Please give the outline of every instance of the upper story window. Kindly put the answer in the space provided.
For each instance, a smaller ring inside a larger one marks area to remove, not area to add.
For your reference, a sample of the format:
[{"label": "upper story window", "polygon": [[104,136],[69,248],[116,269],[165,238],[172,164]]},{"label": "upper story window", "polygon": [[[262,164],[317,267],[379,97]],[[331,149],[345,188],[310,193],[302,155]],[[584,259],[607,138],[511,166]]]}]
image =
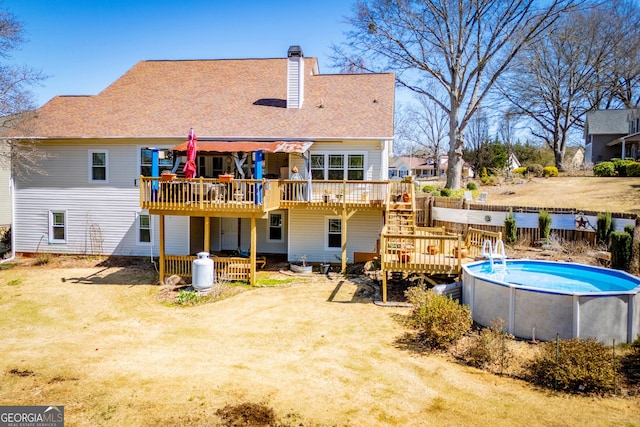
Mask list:
[{"label": "upper story window", "polygon": [[[145,148],[141,148],[140,157],[140,175],[145,176],[152,176],[152,150]],[[172,150],[166,149],[162,149],[158,151],[159,157],[159,174],[161,174],[163,170],[171,170],[173,166],[173,162],[170,154]]]},{"label": "upper story window", "polygon": [[89,150],[89,182],[101,182],[103,183],[108,182],[108,151],[100,150]]},{"label": "upper story window", "polygon": [[365,174],[366,155],[361,153],[327,154],[312,154],[310,159],[311,161],[311,173],[313,179],[322,180],[364,180]]}]

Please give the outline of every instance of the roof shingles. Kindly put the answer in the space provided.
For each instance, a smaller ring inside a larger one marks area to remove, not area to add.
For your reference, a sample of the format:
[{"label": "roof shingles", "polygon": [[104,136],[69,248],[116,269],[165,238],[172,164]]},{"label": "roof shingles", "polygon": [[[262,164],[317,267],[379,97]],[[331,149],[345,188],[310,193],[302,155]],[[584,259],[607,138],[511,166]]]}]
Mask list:
[{"label": "roof shingles", "polygon": [[287,59],[204,60],[180,61],[141,61],[98,95],[86,97],[56,97],[39,109],[33,136],[46,138],[163,137],[183,137],[192,126],[200,138],[251,138],[255,139],[320,138],[393,138],[394,77],[392,73],[368,74],[311,74],[311,70],[317,69],[316,58],[305,58],[304,103],[301,109],[282,108],[286,103],[287,89],[286,85]]}]

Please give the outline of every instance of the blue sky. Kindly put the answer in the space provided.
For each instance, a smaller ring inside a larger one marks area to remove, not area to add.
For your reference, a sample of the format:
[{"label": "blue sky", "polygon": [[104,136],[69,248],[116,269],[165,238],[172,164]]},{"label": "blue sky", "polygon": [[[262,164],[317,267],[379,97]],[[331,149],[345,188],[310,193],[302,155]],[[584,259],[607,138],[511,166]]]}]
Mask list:
[{"label": "blue sky", "polygon": [[318,57],[321,73],[339,72],[330,64],[331,45],[340,43],[349,27],[344,18],[351,15],[354,1],[348,0],[298,1],[288,0],[230,0],[226,1],[208,0],[6,0],[1,4],[23,23],[27,40],[18,51],[12,52],[10,62],[29,66],[40,70],[50,77],[41,85],[33,88],[36,103],[38,107],[57,95],[96,95],[141,60],[164,59],[204,59],[285,57],[289,45],[300,45],[306,56]]}]

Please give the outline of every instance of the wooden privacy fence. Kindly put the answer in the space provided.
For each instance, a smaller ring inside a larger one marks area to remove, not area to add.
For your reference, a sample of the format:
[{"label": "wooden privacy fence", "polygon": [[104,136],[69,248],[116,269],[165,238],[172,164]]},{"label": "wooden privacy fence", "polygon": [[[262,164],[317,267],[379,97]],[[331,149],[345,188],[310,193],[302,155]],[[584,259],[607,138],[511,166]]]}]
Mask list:
[{"label": "wooden privacy fence", "polygon": [[[597,217],[602,212],[577,209],[491,205],[457,198],[435,197],[428,195],[417,198],[416,208],[425,211],[418,214],[418,225],[429,226],[444,226],[448,231],[466,235],[470,227],[491,232],[504,232],[504,221],[510,207],[516,220],[518,240],[533,242],[540,240],[540,232],[538,226],[538,215],[541,210],[545,210],[552,215],[551,234],[565,241],[586,241],[593,245],[596,239]],[[615,231],[623,231],[626,225],[636,226],[637,214],[625,213],[611,213]]]}]

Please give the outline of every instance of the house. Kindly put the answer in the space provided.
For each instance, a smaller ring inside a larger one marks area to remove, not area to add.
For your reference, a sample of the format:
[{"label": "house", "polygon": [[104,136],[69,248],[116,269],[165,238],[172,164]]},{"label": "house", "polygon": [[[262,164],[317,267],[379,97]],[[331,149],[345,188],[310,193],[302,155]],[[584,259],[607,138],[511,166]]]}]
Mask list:
[{"label": "house", "polygon": [[[47,155],[44,173],[16,181],[16,250],[20,253],[48,252],[161,257],[161,276],[168,257],[192,256],[201,251],[215,253],[238,250],[249,254],[255,269],[256,254],[283,254],[292,262],[304,257],[308,262],[340,262],[343,266],[357,254],[374,252],[383,226],[389,157],[394,131],[394,74],[321,74],[316,57],[305,57],[299,46],[290,46],[285,58],[141,61],[96,96],[57,96],[41,107],[28,127],[32,133],[13,136],[35,138]],[[185,180],[183,171],[187,158],[187,135],[191,127],[197,136],[196,178]],[[165,169],[178,175],[173,181],[163,181],[161,174]],[[299,169],[302,180],[288,180],[292,167]]]},{"label": "house", "polygon": [[640,158],[640,151],[638,147],[640,140],[640,111],[633,109],[617,109],[615,110],[599,110],[588,112],[586,117],[584,129],[585,148],[584,155],[584,163],[593,164],[617,158]]},{"label": "house", "polygon": [[407,175],[418,176],[436,176],[433,162],[421,157],[405,156],[390,158],[389,167],[389,178],[397,177],[402,178]]},{"label": "house", "polygon": [[521,167],[521,163],[517,157],[514,153],[509,153],[507,161],[507,166],[509,170],[512,170]]}]

